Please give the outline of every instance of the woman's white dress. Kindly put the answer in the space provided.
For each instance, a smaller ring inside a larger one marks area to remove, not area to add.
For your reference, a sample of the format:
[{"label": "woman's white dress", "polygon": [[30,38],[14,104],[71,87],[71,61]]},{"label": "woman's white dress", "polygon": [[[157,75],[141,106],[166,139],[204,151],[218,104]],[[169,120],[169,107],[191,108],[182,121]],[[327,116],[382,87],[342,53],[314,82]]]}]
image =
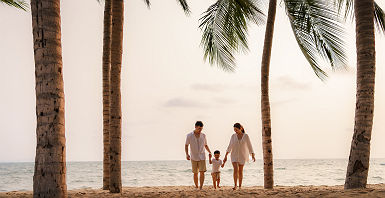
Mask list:
[{"label": "woman's white dress", "polygon": [[244,133],[242,138],[239,141],[237,135],[236,133],[232,135],[229,145],[227,149],[227,152],[231,153],[231,161],[233,162],[237,162],[242,165],[249,161],[249,154],[250,154],[254,153],[250,140],[249,136],[245,133]]}]

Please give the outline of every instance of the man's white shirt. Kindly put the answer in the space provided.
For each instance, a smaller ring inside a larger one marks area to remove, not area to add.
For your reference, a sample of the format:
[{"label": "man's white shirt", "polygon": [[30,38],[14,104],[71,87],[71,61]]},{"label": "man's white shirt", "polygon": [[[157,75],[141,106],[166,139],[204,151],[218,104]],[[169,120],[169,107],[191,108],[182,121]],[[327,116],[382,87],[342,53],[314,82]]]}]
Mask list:
[{"label": "man's white shirt", "polygon": [[194,136],[194,132],[192,132],[188,134],[186,138],[186,142],[185,145],[190,145],[190,154],[191,160],[196,161],[206,160],[205,151],[205,145],[207,145],[206,135],[202,133],[201,132],[199,138],[196,138],[195,134]]}]

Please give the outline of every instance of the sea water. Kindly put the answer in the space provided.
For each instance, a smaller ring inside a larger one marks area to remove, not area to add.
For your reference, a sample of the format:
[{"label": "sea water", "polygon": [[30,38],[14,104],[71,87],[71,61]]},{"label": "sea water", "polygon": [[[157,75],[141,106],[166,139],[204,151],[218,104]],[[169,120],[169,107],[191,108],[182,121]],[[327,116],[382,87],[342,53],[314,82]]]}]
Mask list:
[{"label": "sea water", "polygon": [[[343,185],[345,177],[347,165],[347,160],[341,159],[278,159],[274,161],[274,173],[275,185],[287,186],[302,185]],[[191,163],[186,160],[182,161],[134,161],[122,162],[122,182],[123,186],[131,186],[135,187],[144,186],[179,186],[177,185],[189,186],[193,185],[193,175],[191,171]],[[0,163],[0,191],[32,191],[34,165],[34,162],[27,162],[25,163]],[[91,188],[101,189],[102,185],[102,162],[67,162],[67,183],[68,189]],[[253,163],[246,163],[244,170],[243,186],[263,186],[263,164],[260,159]],[[385,183],[385,159],[371,159],[368,180],[369,184]],[[221,171],[221,185],[233,186],[232,167],[231,163],[227,162],[225,167]],[[210,173],[212,168],[207,161],[207,169],[205,185],[211,185],[212,181]]]}]

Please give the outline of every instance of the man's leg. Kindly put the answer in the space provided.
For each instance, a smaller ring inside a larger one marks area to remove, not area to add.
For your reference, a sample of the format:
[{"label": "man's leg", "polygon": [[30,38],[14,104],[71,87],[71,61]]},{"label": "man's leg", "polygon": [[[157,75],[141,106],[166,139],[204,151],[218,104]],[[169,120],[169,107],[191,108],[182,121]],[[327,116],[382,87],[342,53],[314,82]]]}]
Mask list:
[{"label": "man's leg", "polygon": [[198,188],[198,162],[196,161],[192,161],[191,159],[192,167],[193,177],[194,183],[196,188]]},{"label": "man's leg", "polygon": [[204,171],[200,171],[200,189],[202,189],[204,181],[205,175],[204,174],[205,172]]},{"label": "man's leg", "polygon": [[199,164],[198,168],[199,166],[200,178],[200,189],[202,189],[205,177],[204,173],[206,172],[206,162],[205,160],[201,160],[200,162],[199,160]]},{"label": "man's leg", "polygon": [[194,173],[194,177],[193,175],[195,187],[198,188],[198,173]]}]

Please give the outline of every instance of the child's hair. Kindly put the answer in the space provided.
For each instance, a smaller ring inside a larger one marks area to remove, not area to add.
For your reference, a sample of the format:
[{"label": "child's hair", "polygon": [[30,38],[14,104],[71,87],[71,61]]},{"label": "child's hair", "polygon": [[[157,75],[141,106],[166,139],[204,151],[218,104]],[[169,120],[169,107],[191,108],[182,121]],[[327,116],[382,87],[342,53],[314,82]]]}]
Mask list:
[{"label": "child's hair", "polygon": [[221,151],[218,150],[214,151],[214,154],[220,154],[220,152]]},{"label": "child's hair", "polygon": [[195,126],[195,127],[200,126],[198,127],[203,127],[203,122],[201,121],[196,121]]},{"label": "child's hair", "polygon": [[240,129],[242,132],[243,133],[245,133],[245,131],[243,127],[240,123],[235,123],[233,127]]}]

